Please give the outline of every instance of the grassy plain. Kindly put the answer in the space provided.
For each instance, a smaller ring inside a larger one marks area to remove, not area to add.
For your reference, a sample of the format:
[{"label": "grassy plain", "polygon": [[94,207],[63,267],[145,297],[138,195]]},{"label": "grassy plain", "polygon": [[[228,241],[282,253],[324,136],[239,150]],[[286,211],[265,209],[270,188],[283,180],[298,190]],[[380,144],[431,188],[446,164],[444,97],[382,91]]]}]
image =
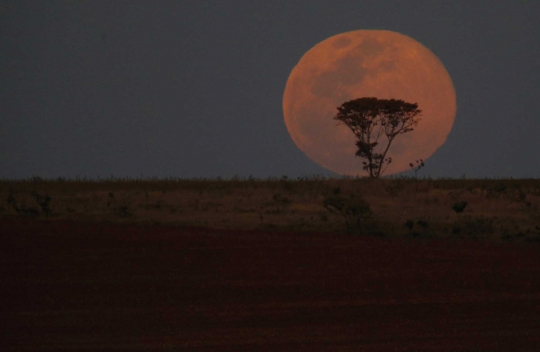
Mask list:
[{"label": "grassy plain", "polygon": [[[122,223],[164,224],[227,229],[253,229],[334,232],[344,232],[391,237],[462,238],[540,242],[540,180],[532,179],[515,180],[511,179],[329,179],[317,177],[290,179],[285,177],[270,179],[175,179],[153,180],[119,179],[94,181],[82,180],[45,180],[38,178],[26,180],[0,180],[0,216],[6,218],[28,217],[49,220],[76,220]],[[359,208],[361,204],[369,206],[369,213]]]}]

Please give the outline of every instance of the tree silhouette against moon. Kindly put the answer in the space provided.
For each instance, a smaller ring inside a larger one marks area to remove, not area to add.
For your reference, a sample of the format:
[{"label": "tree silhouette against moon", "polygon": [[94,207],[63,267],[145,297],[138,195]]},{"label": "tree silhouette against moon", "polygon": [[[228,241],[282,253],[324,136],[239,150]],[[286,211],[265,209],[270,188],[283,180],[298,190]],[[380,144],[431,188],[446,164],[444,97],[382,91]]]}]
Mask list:
[{"label": "tree silhouette against moon", "polygon": [[380,99],[398,99],[416,103],[422,108],[422,120],[413,132],[401,136],[396,140],[387,154],[393,161],[386,171],[387,175],[409,170],[411,161],[421,159],[426,160],[445,142],[454,122],[456,111],[456,100],[455,91],[450,77],[440,60],[426,47],[409,37],[392,31],[372,30],[360,30],[343,33],[326,39],[309,50],[292,70],[287,82],[283,99],[284,120],[294,143],[312,160],[323,167],[334,172],[347,175],[365,175],[361,161],[355,157],[356,148],[354,135],[344,126],[336,126],[334,118],[338,107],[344,102],[362,97],[376,97]]}]

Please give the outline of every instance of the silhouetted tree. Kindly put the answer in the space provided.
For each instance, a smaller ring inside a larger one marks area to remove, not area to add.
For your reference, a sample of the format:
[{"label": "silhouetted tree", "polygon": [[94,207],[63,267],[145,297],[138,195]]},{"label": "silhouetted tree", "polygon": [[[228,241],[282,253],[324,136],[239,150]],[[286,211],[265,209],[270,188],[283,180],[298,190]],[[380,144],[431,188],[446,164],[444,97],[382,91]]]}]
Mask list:
[{"label": "silhouetted tree", "polygon": [[334,119],[347,126],[355,135],[357,140],[355,144],[358,148],[356,156],[365,159],[363,169],[367,171],[370,177],[375,178],[381,176],[392,161],[390,157],[385,157],[394,139],[399,135],[412,131],[413,127],[417,125],[421,111],[416,103],[407,103],[402,100],[388,99],[378,99],[374,97],[365,97],[346,102],[337,108],[338,112]]}]

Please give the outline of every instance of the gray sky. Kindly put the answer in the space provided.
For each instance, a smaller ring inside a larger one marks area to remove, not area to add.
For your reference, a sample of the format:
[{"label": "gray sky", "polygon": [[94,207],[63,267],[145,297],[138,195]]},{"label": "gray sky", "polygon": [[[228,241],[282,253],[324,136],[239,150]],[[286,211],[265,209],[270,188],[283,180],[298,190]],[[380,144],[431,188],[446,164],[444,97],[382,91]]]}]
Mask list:
[{"label": "gray sky", "polygon": [[322,40],[339,33],[360,29],[387,29],[410,36],[430,49],[442,61],[454,82],[458,108],[456,121],[447,141],[427,162],[420,174],[436,177],[540,177],[540,20],[540,1],[276,1],[224,1],[4,1],[0,5],[0,178],[55,177],[196,177],[269,176],[333,175],[310,160],[296,147],[285,127],[282,110],[283,91],[290,72],[305,52]]}]

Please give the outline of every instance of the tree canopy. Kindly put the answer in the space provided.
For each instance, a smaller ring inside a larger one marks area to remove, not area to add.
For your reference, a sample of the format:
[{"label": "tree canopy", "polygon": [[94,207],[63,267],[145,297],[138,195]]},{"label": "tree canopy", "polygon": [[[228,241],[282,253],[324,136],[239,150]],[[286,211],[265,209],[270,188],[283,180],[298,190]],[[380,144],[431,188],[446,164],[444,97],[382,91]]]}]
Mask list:
[{"label": "tree canopy", "polygon": [[420,119],[418,115],[422,112],[416,103],[409,103],[402,100],[390,99],[380,99],[373,97],[365,97],[345,102],[337,108],[338,112],[334,117],[340,124],[344,124],[353,132],[357,139],[355,143],[358,149],[355,155],[363,159],[363,169],[367,171],[370,177],[375,178],[381,176],[392,161],[390,157],[386,157],[393,140],[399,135],[412,131]]}]

